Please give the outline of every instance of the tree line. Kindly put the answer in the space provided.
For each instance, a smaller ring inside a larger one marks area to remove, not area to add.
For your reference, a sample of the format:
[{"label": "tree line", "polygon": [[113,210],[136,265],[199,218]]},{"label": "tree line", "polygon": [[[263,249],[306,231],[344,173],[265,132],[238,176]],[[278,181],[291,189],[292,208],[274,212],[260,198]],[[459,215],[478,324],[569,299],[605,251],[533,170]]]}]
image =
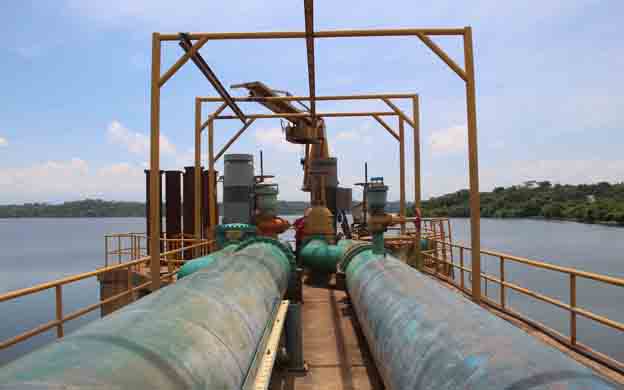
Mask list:
[{"label": "tree line", "polygon": [[[85,200],[66,202],[60,204],[38,203],[29,203],[18,205],[0,205],[0,218],[48,218],[115,217],[145,217],[146,208],[145,203],[141,202],[107,201],[99,199],[89,199]],[[280,201],[278,204],[278,212],[282,215],[302,215],[309,202],[297,201]],[[219,204],[220,213],[223,205]]]},{"label": "tree line", "polygon": [[[613,184],[606,182],[591,184],[570,185],[554,184],[548,181],[532,181],[509,187],[497,187],[491,192],[480,192],[481,202],[481,217],[516,218],[539,217],[550,219],[563,219],[590,223],[599,222],[606,222],[624,225],[624,183]],[[469,191],[465,189],[456,192],[432,198],[422,202],[422,210],[425,217],[470,217],[469,200]]]}]

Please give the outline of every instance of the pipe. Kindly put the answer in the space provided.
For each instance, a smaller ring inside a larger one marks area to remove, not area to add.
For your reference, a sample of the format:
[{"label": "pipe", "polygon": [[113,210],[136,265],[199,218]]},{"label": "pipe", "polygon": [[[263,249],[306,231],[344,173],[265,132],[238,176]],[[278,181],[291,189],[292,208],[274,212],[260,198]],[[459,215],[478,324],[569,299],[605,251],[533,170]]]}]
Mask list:
[{"label": "pipe", "polygon": [[391,256],[376,255],[370,248],[353,252],[352,259],[346,259],[346,283],[350,297],[380,373],[388,389],[538,389],[562,388],[577,389],[614,389],[618,387],[604,380],[562,352],[548,346],[523,331]]},{"label": "pipe", "polygon": [[223,249],[214,252],[206,256],[204,256],[188,261],[178,270],[177,275],[178,280],[188,276],[200,270],[209,266],[223,256],[227,256],[233,252],[238,248],[238,243],[232,243],[227,245]]},{"label": "pipe", "polygon": [[354,245],[356,242],[348,239],[340,240],[337,245],[332,245],[327,243],[324,238],[314,237],[307,242],[303,244],[302,248],[299,253],[299,257],[303,265],[315,271],[327,273],[336,273],[337,265],[342,260],[347,249]]},{"label": "pipe", "polygon": [[47,389],[70,388],[143,389],[241,389],[261,347],[261,340],[272,319],[286,289],[294,258],[289,248],[275,240],[263,238],[250,240],[240,245],[239,249],[228,256],[219,256],[210,266],[192,274],[179,281],[80,329],[64,338],[0,368],[0,389]]}]

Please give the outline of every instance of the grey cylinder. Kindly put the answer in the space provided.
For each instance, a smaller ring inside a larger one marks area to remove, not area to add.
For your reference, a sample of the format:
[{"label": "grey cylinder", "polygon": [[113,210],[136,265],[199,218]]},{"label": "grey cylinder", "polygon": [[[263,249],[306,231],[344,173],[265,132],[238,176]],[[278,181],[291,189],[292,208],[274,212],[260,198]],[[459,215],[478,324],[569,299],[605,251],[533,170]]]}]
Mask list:
[{"label": "grey cylinder", "polygon": [[254,242],[232,254],[220,256],[209,266],[126,307],[86,326],[60,340],[0,368],[0,389],[240,389],[253,366],[253,359],[259,350],[264,331],[270,323],[286,289],[293,256],[289,249],[279,242],[265,238]]},{"label": "grey cylinder", "polygon": [[367,250],[353,257],[346,269],[347,286],[352,302],[378,368],[388,389],[478,389],[483,390],[506,389],[617,389],[616,385],[607,382],[562,352],[544,344],[528,334],[391,256],[376,255]]},{"label": "grey cylinder", "polygon": [[254,174],[253,155],[247,154],[229,154],[224,156],[224,172],[223,195],[223,224],[236,223],[243,223],[247,224],[251,223],[253,208],[253,187],[255,183]]}]

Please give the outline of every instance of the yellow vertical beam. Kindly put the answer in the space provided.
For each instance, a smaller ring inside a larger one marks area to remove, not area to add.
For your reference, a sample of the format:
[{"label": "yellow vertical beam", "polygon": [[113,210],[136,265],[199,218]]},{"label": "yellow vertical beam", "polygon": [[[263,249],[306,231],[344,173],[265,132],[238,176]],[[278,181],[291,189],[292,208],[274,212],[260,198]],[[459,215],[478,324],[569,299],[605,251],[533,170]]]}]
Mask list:
[{"label": "yellow vertical beam", "polygon": [[[414,127],[413,129],[414,155],[414,211],[421,210],[421,165],[420,142],[420,121],[419,98],[420,97],[416,96],[412,99],[412,111]],[[416,257],[420,262],[421,257],[420,236],[420,226],[416,226],[417,231],[415,249]]]},{"label": "yellow vertical beam", "polygon": [[154,291],[160,288],[161,283],[160,276],[160,221],[161,217],[160,192],[159,140],[160,138],[160,88],[159,84],[160,78],[161,56],[161,43],[159,33],[153,33],[152,38],[151,93],[151,115],[150,119],[151,123],[150,148],[150,186],[149,190],[151,202],[150,213],[150,225],[151,229],[150,244],[150,256],[151,290]]},{"label": "yellow vertical beam", "polygon": [[208,152],[209,162],[208,166],[209,170],[209,191],[210,195],[209,206],[209,226],[207,236],[208,239],[214,239],[214,228],[218,223],[216,215],[217,200],[215,196],[215,186],[216,184],[214,168],[214,120],[211,119],[208,124]]},{"label": "yellow vertical beam", "polygon": [[[401,217],[406,217],[406,207],[405,203],[406,199],[405,192],[406,194],[405,183],[405,131],[404,127],[405,127],[403,118],[399,117],[399,126],[400,148],[400,211],[399,213]],[[405,234],[405,224],[404,221],[401,225],[401,234]]]},{"label": "yellow vertical beam", "polygon": [[195,145],[194,152],[195,156],[194,183],[194,235],[196,239],[201,239],[201,209],[202,183],[201,154],[201,127],[202,123],[201,112],[201,101],[196,98],[195,101]]},{"label": "yellow vertical beam", "polygon": [[474,301],[479,302],[481,298],[481,269],[480,246],[480,197],[479,188],[477,132],[476,113],[476,101],[475,80],[474,63],[471,27],[465,27],[463,39],[464,46],[465,68],[467,78],[465,83],[466,87],[468,138],[469,173],[470,195],[469,199],[470,205],[470,215],[472,258],[472,295]]}]

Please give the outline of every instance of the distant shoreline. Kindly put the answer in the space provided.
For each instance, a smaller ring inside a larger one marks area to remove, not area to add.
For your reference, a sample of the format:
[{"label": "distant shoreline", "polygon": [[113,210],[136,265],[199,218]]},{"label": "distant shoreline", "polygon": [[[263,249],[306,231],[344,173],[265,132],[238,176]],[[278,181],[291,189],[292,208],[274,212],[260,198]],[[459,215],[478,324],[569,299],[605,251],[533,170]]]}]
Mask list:
[{"label": "distant shoreline", "polygon": [[[145,218],[146,204],[141,202],[108,201],[96,199],[89,199],[79,201],[65,202],[61,204],[35,203],[30,203],[19,205],[0,205],[0,219],[35,218]],[[302,215],[309,203],[302,201],[278,201],[278,213],[281,215]],[[222,214],[222,205],[219,203],[219,213]],[[163,215],[165,214],[163,204]]]},{"label": "distant shoreline", "polygon": [[[554,222],[570,222],[588,225],[597,225],[615,227],[624,227],[624,224],[619,223],[615,221],[597,221],[589,222],[582,220],[559,218],[548,218],[540,216],[526,217],[504,217],[482,216],[481,219],[506,220],[526,220],[524,219],[532,220]],[[449,217],[449,219],[469,219],[469,217]]]}]

